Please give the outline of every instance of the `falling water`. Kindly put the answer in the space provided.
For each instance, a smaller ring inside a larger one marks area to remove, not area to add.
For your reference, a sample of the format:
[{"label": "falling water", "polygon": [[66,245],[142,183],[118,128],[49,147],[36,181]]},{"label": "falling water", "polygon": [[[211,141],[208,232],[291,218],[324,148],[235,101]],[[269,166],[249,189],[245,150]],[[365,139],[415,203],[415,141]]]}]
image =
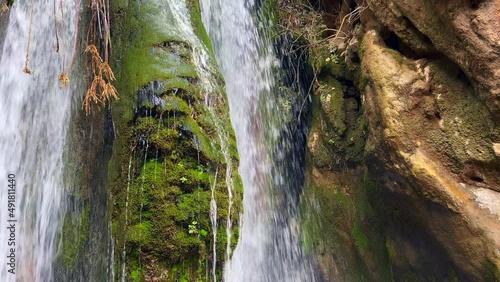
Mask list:
[{"label": "falling water", "polygon": [[[56,256],[61,224],[65,209],[64,185],[62,181],[63,163],[63,152],[65,148],[69,116],[74,89],[69,86],[60,89],[58,77],[62,72],[69,72],[69,66],[73,54],[76,14],[78,1],[70,0],[63,0],[55,8],[52,1],[39,1],[17,0],[11,9],[9,23],[3,45],[0,68],[0,187],[0,281],[54,281],[53,263]],[[14,218],[11,218],[7,209],[8,197],[7,187],[9,174],[15,174],[16,193]],[[8,239],[11,235],[7,230],[8,220],[15,219],[15,245],[7,246]],[[9,273],[8,257],[11,248],[15,248],[14,252],[16,257],[15,274]],[[29,39],[30,45],[28,52],[31,75],[23,73]],[[55,24],[58,28],[60,51],[56,54]]]},{"label": "falling water", "polygon": [[[229,133],[224,130],[222,122],[210,105],[210,100],[212,95],[221,95],[216,90],[217,86],[216,77],[216,71],[212,64],[212,58],[206,46],[200,40],[193,30],[191,22],[189,10],[187,9],[186,2],[182,0],[169,0],[169,5],[172,11],[178,27],[178,36],[188,41],[193,49],[193,60],[197,70],[205,95],[205,103],[211,118],[215,124],[220,143],[220,148],[226,162],[226,171],[225,180],[228,191],[228,213],[226,225],[227,245],[227,252],[226,256],[229,257],[232,232],[232,221],[231,214],[233,201],[232,200],[234,189],[234,184],[232,179],[233,173],[232,171],[233,163],[229,150],[228,137]],[[214,235],[212,266],[212,273],[213,279],[215,282],[216,258],[216,244],[217,224],[215,219],[217,210],[217,205],[214,195],[215,184],[212,189],[211,210],[211,215],[212,231]]]},{"label": "falling water", "polygon": [[231,120],[236,133],[240,158],[240,172],[244,186],[244,211],[239,242],[230,261],[225,266],[224,277],[227,282],[260,281],[316,281],[312,265],[305,255],[301,247],[297,216],[297,200],[292,194],[301,188],[301,174],[299,161],[289,154],[297,145],[294,135],[286,125],[286,121],[281,114],[276,112],[277,100],[275,96],[276,82],[273,74],[280,64],[266,35],[259,31],[259,23],[255,16],[258,9],[257,4],[254,0],[201,0],[202,17],[213,43],[217,58],[225,78],[230,107]]},{"label": "falling water", "polygon": [[[125,227],[128,226],[128,216],[129,212],[128,209],[129,203],[129,199],[131,180],[131,176],[132,158],[132,154],[130,155],[128,167],[127,182],[126,198],[125,207]],[[126,243],[125,239],[123,244],[122,261],[122,281],[126,281],[126,248],[125,241]]]},{"label": "falling water", "polygon": [[212,273],[213,281],[216,281],[216,264],[217,258],[216,254],[217,232],[217,204],[215,200],[214,194],[217,181],[218,172],[217,168],[215,175],[214,182],[211,189],[210,215],[211,222],[213,231],[213,247],[212,252],[213,256],[212,261]]}]

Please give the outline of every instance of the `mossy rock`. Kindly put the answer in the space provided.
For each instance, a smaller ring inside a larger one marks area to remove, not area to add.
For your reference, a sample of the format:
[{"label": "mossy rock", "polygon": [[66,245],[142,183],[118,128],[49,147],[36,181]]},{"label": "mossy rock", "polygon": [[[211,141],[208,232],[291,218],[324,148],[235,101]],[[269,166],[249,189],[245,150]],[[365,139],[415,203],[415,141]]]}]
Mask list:
[{"label": "mossy rock", "polygon": [[[123,1],[111,3],[115,21],[113,36],[115,71],[120,99],[111,105],[116,134],[113,155],[109,167],[110,183],[113,201],[112,212],[112,232],[117,242],[116,265],[121,265],[123,258],[121,254],[126,251],[126,275],[136,281],[141,281],[147,277],[161,276],[165,271],[172,281],[207,280],[205,268],[212,258],[210,252],[214,243],[212,239],[213,230],[210,220],[210,203],[213,189],[218,208],[217,225],[225,228],[228,215],[228,188],[226,183],[234,183],[233,199],[234,203],[230,217],[236,227],[241,209],[242,187],[237,171],[238,161],[235,138],[230,124],[228,107],[221,76],[215,67],[211,44],[201,23],[197,1],[175,2],[179,9],[186,9],[192,32],[178,25],[183,20],[161,1]],[[222,268],[226,247],[226,231],[217,230],[218,267]],[[213,70],[202,74],[194,62],[201,49],[206,55]],[[225,179],[227,170],[231,170],[232,182]],[[205,104],[206,100],[210,101],[210,108]]]},{"label": "mossy rock", "polygon": [[90,226],[90,208],[87,206],[81,210],[77,210],[73,212],[68,212],[65,217],[62,234],[62,252],[60,255],[60,260],[62,261],[62,265],[68,269],[72,269],[81,258],[85,242],[86,242]]}]

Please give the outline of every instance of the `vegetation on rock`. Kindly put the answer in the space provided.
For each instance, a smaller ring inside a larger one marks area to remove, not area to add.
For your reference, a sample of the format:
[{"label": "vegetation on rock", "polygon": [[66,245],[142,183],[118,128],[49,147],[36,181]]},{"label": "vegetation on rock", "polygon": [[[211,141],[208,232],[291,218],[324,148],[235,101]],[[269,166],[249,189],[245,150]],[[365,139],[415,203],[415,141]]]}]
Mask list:
[{"label": "vegetation on rock", "polygon": [[[116,66],[117,87],[122,97],[112,108],[117,136],[112,159],[109,167],[112,198],[112,227],[116,242],[117,272],[121,272],[121,266],[125,264],[125,275],[136,281],[159,279],[170,281],[205,281],[211,278],[209,271],[213,263],[217,263],[217,278],[221,275],[227,251],[226,222],[228,218],[233,221],[233,227],[230,246],[234,248],[238,235],[238,216],[241,211],[242,184],[237,173],[238,159],[234,137],[229,120],[227,104],[220,75],[212,72],[212,77],[218,84],[214,92],[208,92],[194,62],[195,48],[187,36],[177,31],[179,24],[173,16],[166,22],[156,20],[163,13],[172,13],[169,8],[156,1],[145,3],[135,1],[123,2],[112,3],[112,11],[115,19],[113,43]],[[199,39],[206,35],[197,13],[197,3],[188,2],[191,7],[191,25]],[[214,199],[217,204],[217,230],[210,222],[212,190]],[[231,213],[228,216],[228,186],[231,182],[234,186]],[[211,250],[215,243],[216,249],[216,259]]]},{"label": "vegetation on rock", "polygon": [[[482,2],[463,6],[455,1],[440,2],[430,1],[338,1],[332,0],[304,1],[278,1],[278,20],[282,31],[293,34],[295,44],[302,44],[301,52],[308,57],[315,74],[312,90],[312,117],[308,143],[308,184],[304,200],[307,209],[319,205],[318,216],[314,215],[320,226],[337,226],[326,234],[340,233],[336,240],[320,241],[317,236],[322,232],[311,223],[311,215],[305,214],[306,244],[319,251],[318,256],[327,280],[337,279],[328,270],[334,265],[334,273],[347,280],[367,279],[385,281],[392,279],[402,281],[455,280],[494,281],[498,272],[498,253],[487,251],[500,243],[494,235],[499,229],[495,215],[499,215],[494,193],[498,193],[499,155],[494,148],[499,141],[498,112],[496,98],[497,80],[485,79],[486,73],[492,74],[499,60],[491,51],[492,39],[499,34],[491,31],[493,2]],[[360,218],[379,223],[369,228],[349,212],[351,202],[353,211],[365,210],[368,200],[373,212]],[[374,182],[379,182],[376,196],[358,184],[360,174],[370,175]],[[357,267],[358,277],[341,266],[344,260]],[[377,247],[359,260],[353,255],[373,246]],[[344,257],[327,253],[332,249],[344,253]],[[367,230],[378,230],[376,236],[369,236]],[[457,40],[463,40],[466,47],[460,48]]]}]

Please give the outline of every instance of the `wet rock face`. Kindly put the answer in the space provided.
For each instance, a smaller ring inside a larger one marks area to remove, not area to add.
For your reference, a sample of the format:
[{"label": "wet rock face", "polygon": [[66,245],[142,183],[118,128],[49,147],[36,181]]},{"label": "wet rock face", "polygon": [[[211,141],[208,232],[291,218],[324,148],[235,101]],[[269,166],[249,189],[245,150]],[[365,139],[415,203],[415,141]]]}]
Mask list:
[{"label": "wet rock face", "polygon": [[[0,45],[3,46],[4,41],[8,24],[9,15],[8,11],[2,13],[0,10]],[[0,52],[0,60],[2,55]]]}]

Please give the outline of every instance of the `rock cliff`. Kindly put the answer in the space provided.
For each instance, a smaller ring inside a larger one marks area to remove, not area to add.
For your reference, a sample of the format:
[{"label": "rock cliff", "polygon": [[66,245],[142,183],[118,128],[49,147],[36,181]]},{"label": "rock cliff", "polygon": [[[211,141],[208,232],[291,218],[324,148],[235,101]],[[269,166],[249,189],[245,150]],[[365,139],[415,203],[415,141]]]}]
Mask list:
[{"label": "rock cliff", "polygon": [[[349,280],[365,279],[383,281],[492,281],[500,281],[500,120],[499,109],[500,1],[448,1],[377,0],[355,1],[304,1],[282,0],[279,18],[282,32],[291,33],[303,41],[316,76],[312,90],[312,122],[309,137],[309,197],[320,206],[315,217],[322,225],[335,223],[335,228],[326,227],[327,233],[343,240],[343,247],[326,237],[315,244],[326,281],[344,277]],[[357,275],[346,266],[350,263],[360,267]],[[318,230],[311,228],[313,234],[322,233]],[[381,250],[373,246],[385,244]]]}]

